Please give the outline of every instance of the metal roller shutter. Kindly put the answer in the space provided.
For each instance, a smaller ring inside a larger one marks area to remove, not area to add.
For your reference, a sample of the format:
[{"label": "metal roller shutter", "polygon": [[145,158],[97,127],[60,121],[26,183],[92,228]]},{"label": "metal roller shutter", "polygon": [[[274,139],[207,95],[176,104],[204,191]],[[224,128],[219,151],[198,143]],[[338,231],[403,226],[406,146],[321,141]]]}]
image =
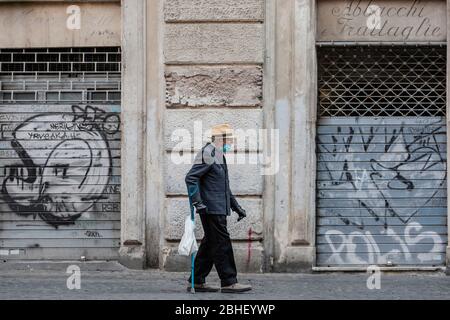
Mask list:
[{"label": "metal roller shutter", "polygon": [[319,113],[317,139],[317,266],[350,266],[357,267],[370,265],[407,266],[437,266],[445,264],[445,252],[447,241],[447,194],[446,123],[445,119],[446,101],[446,48],[442,46],[368,46],[324,47],[318,48],[319,72]]},{"label": "metal roller shutter", "polygon": [[120,67],[121,57],[120,48],[103,48],[0,49],[0,165],[1,169],[0,226],[0,258],[4,260],[19,259],[46,259],[57,260],[86,258],[95,260],[116,259],[120,242]]}]

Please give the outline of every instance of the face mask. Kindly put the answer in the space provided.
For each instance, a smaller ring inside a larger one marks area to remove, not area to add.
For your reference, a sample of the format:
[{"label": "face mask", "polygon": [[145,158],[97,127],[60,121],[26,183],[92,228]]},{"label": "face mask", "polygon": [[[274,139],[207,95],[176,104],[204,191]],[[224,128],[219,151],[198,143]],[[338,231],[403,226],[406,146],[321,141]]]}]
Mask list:
[{"label": "face mask", "polygon": [[223,152],[226,153],[232,150],[230,149],[232,148],[230,144],[224,144],[223,147]]}]

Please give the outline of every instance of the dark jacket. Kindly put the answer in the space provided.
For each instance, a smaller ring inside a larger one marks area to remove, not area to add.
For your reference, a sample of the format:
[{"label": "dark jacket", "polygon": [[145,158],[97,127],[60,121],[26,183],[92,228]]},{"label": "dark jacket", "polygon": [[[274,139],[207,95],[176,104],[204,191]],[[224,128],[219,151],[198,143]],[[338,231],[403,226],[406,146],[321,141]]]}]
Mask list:
[{"label": "dark jacket", "polygon": [[[197,212],[218,215],[231,215],[230,209],[236,212],[242,210],[232,193],[229,186],[228,169],[225,158],[212,144],[208,143],[197,155],[194,164],[186,176],[185,180],[193,205],[197,208]],[[219,159],[219,152],[222,156],[222,159]]]}]

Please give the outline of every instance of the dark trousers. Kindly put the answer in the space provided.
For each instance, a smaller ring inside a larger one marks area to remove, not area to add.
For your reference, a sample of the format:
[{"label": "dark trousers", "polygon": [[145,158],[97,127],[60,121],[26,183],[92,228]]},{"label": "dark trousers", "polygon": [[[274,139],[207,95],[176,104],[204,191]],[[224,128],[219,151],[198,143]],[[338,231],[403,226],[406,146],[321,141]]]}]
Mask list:
[{"label": "dark trousers", "polygon": [[[204,237],[201,242],[200,246],[195,258],[194,277],[194,284],[204,284],[206,278],[214,265],[221,280],[221,285],[222,287],[231,285],[237,283],[237,273],[230,236],[227,230],[227,215],[200,214],[200,216],[204,232]],[[190,277],[188,281],[192,281]]]}]

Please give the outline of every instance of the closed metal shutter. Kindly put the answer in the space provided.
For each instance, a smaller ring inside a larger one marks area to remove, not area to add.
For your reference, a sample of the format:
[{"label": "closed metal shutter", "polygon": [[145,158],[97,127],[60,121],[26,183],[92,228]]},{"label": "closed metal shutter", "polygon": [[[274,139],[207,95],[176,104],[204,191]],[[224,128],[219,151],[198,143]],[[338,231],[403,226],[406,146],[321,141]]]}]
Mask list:
[{"label": "closed metal shutter", "polygon": [[319,74],[319,110],[317,145],[317,266],[357,267],[370,265],[407,266],[437,266],[445,264],[445,251],[447,242],[446,137],[446,46],[407,46],[356,46],[336,47],[326,46],[318,48]]},{"label": "closed metal shutter", "polygon": [[117,259],[120,242],[120,112],[121,56],[120,47],[104,48],[0,49],[0,187],[0,260],[21,259],[57,260],[86,258],[96,260]]}]

